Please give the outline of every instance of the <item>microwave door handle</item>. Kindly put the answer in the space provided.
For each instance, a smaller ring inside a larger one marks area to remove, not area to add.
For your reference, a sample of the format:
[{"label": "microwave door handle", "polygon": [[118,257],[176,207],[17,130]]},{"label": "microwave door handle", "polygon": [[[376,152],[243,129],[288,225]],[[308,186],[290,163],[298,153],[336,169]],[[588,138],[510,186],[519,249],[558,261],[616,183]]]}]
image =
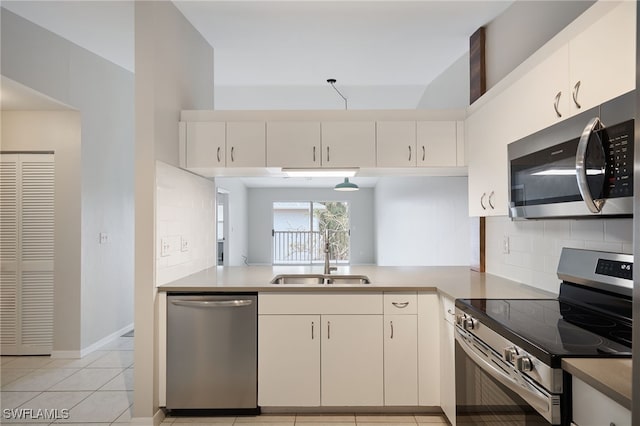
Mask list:
[{"label": "microwave door handle", "polygon": [[540,391],[527,384],[526,388],[512,377],[493,365],[491,361],[478,354],[472,347],[468,339],[458,327],[455,327],[455,339],[459,344],[469,358],[485,372],[524,399],[549,421],[552,421],[553,414],[552,409],[552,404],[549,397]]},{"label": "microwave door handle", "polygon": [[587,147],[591,134],[595,131],[599,130],[604,127],[599,117],[593,117],[588,123],[583,131],[578,144],[576,156],[576,174],[579,191],[586,205],[590,212],[595,214],[600,213],[605,200],[594,200],[588,185],[586,161]]}]

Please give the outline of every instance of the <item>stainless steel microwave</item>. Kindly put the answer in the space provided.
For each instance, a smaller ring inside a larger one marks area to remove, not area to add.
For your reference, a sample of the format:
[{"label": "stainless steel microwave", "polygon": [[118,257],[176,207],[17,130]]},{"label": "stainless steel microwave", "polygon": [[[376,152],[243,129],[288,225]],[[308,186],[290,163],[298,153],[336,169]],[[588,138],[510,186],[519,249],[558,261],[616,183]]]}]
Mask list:
[{"label": "stainless steel microwave", "polygon": [[633,91],[577,115],[566,120],[508,145],[509,171],[509,216],[514,219],[605,217],[631,217],[633,213],[633,187],[635,95]]}]

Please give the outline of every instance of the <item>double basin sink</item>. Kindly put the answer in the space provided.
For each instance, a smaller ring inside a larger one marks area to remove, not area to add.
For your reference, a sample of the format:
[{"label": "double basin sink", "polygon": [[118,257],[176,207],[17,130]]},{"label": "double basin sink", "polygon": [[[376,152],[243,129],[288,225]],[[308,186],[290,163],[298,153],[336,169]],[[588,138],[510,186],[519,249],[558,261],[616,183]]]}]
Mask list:
[{"label": "double basin sink", "polygon": [[282,275],[277,275],[269,282],[272,284],[283,284],[312,285],[316,284],[320,285],[327,284],[370,284],[370,280],[367,276],[361,275],[316,274],[315,274],[280,274]]}]

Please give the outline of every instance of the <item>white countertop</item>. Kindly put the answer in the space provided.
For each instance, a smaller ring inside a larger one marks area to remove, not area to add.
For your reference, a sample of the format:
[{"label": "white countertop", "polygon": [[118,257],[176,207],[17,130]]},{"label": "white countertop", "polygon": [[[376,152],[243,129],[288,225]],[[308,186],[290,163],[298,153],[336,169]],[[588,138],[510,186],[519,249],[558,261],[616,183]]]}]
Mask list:
[{"label": "white countertop", "polygon": [[291,292],[326,291],[437,291],[453,298],[555,298],[557,295],[497,276],[472,271],[466,266],[400,267],[392,267],[368,265],[339,267],[333,274],[339,275],[346,274],[365,275],[369,277],[371,284],[337,285],[277,285],[269,283],[274,276],[280,274],[323,274],[322,266],[257,266],[235,267],[213,267],[166,284],[160,285],[157,289],[162,292]]}]

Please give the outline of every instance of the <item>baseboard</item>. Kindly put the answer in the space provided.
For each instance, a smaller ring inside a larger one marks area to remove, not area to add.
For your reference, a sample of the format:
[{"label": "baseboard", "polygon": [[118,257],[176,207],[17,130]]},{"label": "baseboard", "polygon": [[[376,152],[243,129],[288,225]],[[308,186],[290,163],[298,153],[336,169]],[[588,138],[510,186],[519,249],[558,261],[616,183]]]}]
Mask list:
[{"label": "baseboard", "polygon": [[124,334],[134,329],[134,324],[130,322],[130,324],[111,334],[105,337],[85,348],[81,349],[81,358],[99,349],[103,346],[115,340]]},{"label": "baseboard", "polygon": [[158,409],[153,417],[133,417],[130,421],[129,425],[144,426],[158,426],[162,423],[165,418],[165,414],[162,409]]}]

